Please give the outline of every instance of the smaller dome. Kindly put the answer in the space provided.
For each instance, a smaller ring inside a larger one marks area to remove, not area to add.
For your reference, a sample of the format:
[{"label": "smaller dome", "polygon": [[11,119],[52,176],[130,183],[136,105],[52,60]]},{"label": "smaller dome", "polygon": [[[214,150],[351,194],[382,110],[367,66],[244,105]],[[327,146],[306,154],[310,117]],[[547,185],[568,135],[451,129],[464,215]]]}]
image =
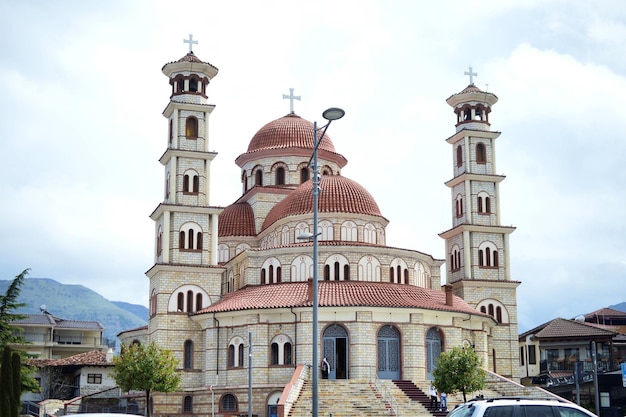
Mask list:
[{"label": "smaller dome", "polygon": [[[346,213],[364,215],[382,216],[379,207],[373,197],[364,187],[352,180],[341,176],[322,176],[320,182],[321,191],[318,200],[318,213]],[[313,198],[312,194],[313,186],[312,180],[308,180],[302,184],[279,203],[268,213],[263,225],[263,231],[275,222],[285,217],[302,214],[313,213]]]},{"label": "smaller dome", "polygon": [[218,237],[237,236],[255,236],[256,232],[254,214],[251,206],[247,203],[243,202],[244,203],[235,203],[225,208],[219,216],[218,225]]},{"label": "smaller dome", "polygon": [[[298,148],[313,149],[313,138],[314,124],[294,114],[289,114],[285,116],[268,123],[264,126],[254,135],[249,144],[247,153],[271,149]],[[328,135],[324,135],[318,149],[336,153],[334,146]]]}]

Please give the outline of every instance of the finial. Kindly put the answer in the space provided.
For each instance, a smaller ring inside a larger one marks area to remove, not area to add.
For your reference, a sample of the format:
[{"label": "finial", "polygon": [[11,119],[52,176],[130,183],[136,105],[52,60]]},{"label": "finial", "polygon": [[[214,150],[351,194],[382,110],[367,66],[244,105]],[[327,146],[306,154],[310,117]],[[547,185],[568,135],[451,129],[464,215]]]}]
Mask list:
[{"label": "finial", "polygon": [[198,42],[197,40],[193,40],[193,35],[191,34],[189,34],[189,38],[188,40],[186,39],[183,40],[184,43],[189,43],[189,53],[193,53],[192,49],[193,45],[194,44],[198,44]]},{"label": "finial", "polygon": [[474,85],[473,78],[474,76],[478,76],[478,74],[473,72],[473,70],[471,66],[469,66],[469,71],[465,71],[464,74],[469,76],[470,84],[470,85]]},{"label": "finial", "polygon": [[283,94],[283,99],[289,99],[290,101],[290,114],[295,114],[294,111],[294,100],[301,100],[301,96],[294,96],[293,91],[294,93],[294,88],[289,88],[290,93],[288,94],[290,95]]}]

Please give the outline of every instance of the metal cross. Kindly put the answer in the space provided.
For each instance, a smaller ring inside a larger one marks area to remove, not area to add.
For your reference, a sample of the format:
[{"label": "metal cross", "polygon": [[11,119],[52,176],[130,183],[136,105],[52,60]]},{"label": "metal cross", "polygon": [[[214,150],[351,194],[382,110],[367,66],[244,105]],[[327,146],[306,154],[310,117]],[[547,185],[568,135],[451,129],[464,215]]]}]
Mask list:
[{"label": "metal cross", "polygon": [[189,34],[189,38],[188,40],[186,39],[183,40],[184,43],[189,43],[189,52],[192,53],[192,50],[193,44],[198,44],[198,42],[197,40],[193,40],[193,35],[191,34]]},{"label": "metal cross", "polygon": [[473,76],[478,76],[478,74],[473,72],[472,69],[471,65],[469,68],[469,72],[467,71],[464,72],[464,75],[468,75],[470,80],[470,85],[474,85],[473,78]]},{"label": "metal cross", "polygon": [[290,101],[290,113],[293,114],[294,114],[294,100],[301,100],[301,96],[294,96],[293,94],[294,88],[289,88],[290,93],[287,95],[283,94],[283,99],[289,99]]}]

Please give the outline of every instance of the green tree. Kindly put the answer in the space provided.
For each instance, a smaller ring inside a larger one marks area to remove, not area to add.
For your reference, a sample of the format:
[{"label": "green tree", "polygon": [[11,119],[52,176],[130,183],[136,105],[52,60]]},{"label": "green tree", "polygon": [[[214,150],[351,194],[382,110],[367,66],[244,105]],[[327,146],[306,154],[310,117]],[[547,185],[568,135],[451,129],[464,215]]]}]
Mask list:
[{"label": "green tree", "polygon": [[[17,302],[23,284],[30,269],[26,269],[16,276],[7,289],[4,295],[0,295],[0,350],[9,344],[22,345],[29,343],[20,333],[22,329],[20,327],[13,324],[16,320],[24,319],[26,316],[15,312],[27,304]],[[21,379],[21,392],[30,391],[35,392],[39,392],[39,385],[33,376],[35,368],[25,364],[29,357],[25,351],[18,350],[22,364],[20,368]]]},{"label": "green tree", "polygon": [[176,371],[178,361],[170,350],[162,349],[153,342],[146,344],[140,344],[122,345],[121,354],[113,359],[114,367],[113,375],[117,384],[122,390],[127,392],[132,390],[145,391],[147,415],[149,417],[151,412],[149,404],[150,393],[154,391],[161,392],[173,392],[178,388],[181,378]]},{"label": "green tree", "polygon": [[11,356],[12,385],[12,393],[15,403],[15,413],[12,417],[18,417],[21,410],[22,379],[22,360],[20,355],[17,351],[12,351]]},{"label": "green tree", "polygon": [[6,345],[3,350],[0,372],[0,416],[5,417],[14,417],[17,409],[15,403],[12,363],[12,350]]},{"label": "green tree", "polygon": [[466,348],[457,346],[450,351],[442,353],[433,372],[434,379],[433,383],[439,392],[443,392],[451,394],[462,391],[464,403],[466,400],[466,393],[475,392],[484,388],[485,384],[485,373],[481,366],[481,362],[475,351],[471,348]]},{"label": "green tree", "polygon": [[11,343],[20,344],[26,344],[25,338],[19,335],[20,327],[13,325],[14,321],[27,317],[14,312],[19,309],[26,306],[26,304],[17,302],[24,280],[30,269],[25,269],[22,273],[16,276],[7,289],[5,294],[0,296],[0,349]]}]

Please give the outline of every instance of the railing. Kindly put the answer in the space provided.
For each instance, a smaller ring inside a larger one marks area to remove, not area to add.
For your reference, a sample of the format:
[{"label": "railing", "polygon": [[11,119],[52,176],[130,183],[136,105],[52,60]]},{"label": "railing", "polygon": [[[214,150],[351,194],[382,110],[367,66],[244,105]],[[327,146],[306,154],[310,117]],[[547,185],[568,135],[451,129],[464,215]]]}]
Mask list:
[{"label": "railing", "polygon": [[[540,372],[557,371],[574,371],[575,367],[576,361],[568,361],[556,359],[554,360],[542,360],[540,363]],[[602,372],[610,370],[610,363],[607,358],[602,358],[597,361],[597,365],[598,371]],[[588,371],[593,371],[593,362],[585,360],[586,361],[578,361],[583,364],[583,370]]]},{"label": "railing", "polygon": [[389,387],[383,384],[381,380],[379,379],[376,371],[375,371],[371,365],[369,369],[370,380],[374,385],[375,389],[380,393],[382,399],[385,403],[389,404],[390,410],[395,416],[399,416],[399,405]]},{"label": "railing", "polygon": [[67,335],[54,335],[54,342],[60,345],[89,345],[94,346],[98,345],[102,342],[100,337],[84,337],[79,335],[75,336]]}]

